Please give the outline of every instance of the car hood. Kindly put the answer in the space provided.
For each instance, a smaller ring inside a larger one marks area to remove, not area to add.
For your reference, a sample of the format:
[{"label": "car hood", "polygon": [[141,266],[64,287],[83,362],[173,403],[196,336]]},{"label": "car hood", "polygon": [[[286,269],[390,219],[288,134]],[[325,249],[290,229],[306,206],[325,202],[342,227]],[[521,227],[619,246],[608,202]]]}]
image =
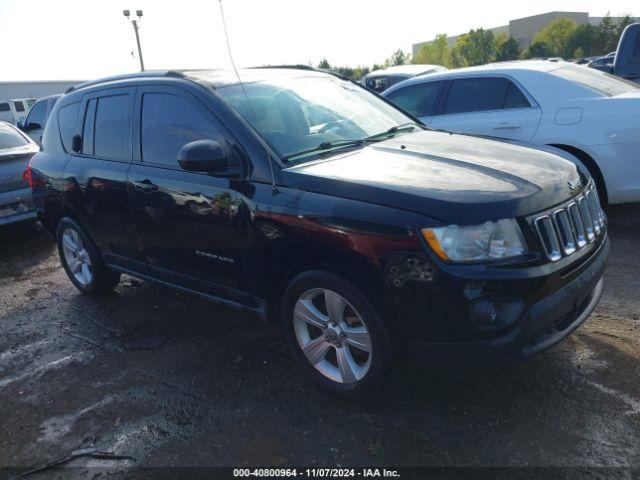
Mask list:
[{"label": "car hood", "polygon": [[531,147],[473,136],[430,131],[419,131],[351,152],[315,162],[289,167],[282,171],[284,183],[295,188],[403,209],[426,215],[444,223],[463,224],[477,223],[489,220],[529,215],[563,202],[580,191],[586,180],[575,164],[549,152]]}]

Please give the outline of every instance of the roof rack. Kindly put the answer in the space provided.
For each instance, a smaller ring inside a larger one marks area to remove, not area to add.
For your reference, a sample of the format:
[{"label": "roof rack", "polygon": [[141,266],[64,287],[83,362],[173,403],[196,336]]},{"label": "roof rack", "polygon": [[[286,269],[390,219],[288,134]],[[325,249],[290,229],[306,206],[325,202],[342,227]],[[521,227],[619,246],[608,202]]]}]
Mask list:
[{"label": "roof rack", "polygon": [[107,77],[85,82],[72,86],[65,91],[65,94],[87,87],[120,80],[132,79],[144,77],[163,77],[186,78],[184,74],[178,71],[171,70],[165,71],[148,71],[125,74]]}]

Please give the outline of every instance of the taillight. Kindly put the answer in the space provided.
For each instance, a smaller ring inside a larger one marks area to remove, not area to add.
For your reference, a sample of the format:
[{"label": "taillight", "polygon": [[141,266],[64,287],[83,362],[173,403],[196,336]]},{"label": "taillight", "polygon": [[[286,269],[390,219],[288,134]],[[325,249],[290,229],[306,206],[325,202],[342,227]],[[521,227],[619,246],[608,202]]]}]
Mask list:
[{"label": "taillight", "polygon": [[31,161],[30,161],[26,169],[23,173],[22,176],[23,180],[28,181],[29,185],[29,187],[33,189],[33,182],[31,165]]}]

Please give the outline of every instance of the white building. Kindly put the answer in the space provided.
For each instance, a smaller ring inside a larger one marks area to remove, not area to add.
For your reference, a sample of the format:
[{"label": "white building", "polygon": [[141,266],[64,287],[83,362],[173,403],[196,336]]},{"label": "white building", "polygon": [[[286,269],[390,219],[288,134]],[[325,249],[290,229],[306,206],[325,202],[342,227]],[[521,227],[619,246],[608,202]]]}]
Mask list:
[{"label": "white building", "polygon": [[11,99],[39,98],[56,94],[63,93],[71,86],[84,82],[84,80],[61,80],[57,81],[0,81],[0,101]]}]

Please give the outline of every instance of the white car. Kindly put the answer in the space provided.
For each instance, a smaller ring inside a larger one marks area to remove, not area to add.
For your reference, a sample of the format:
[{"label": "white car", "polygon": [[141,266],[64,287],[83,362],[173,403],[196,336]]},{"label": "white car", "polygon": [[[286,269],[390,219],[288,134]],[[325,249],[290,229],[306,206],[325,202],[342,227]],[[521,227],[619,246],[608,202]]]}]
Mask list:
[{"label": "white car", "polygon": [[557,63],[545,61],[523,61],[487,65],[437,73],[406,80],[386,90],[383,95],[434,129],[497,137],[559,148],[569,153],[587,168],[595,180],[604,199],[611,203],[640,202],[640,85],[622,79],[587,67],[563,62]]}]

